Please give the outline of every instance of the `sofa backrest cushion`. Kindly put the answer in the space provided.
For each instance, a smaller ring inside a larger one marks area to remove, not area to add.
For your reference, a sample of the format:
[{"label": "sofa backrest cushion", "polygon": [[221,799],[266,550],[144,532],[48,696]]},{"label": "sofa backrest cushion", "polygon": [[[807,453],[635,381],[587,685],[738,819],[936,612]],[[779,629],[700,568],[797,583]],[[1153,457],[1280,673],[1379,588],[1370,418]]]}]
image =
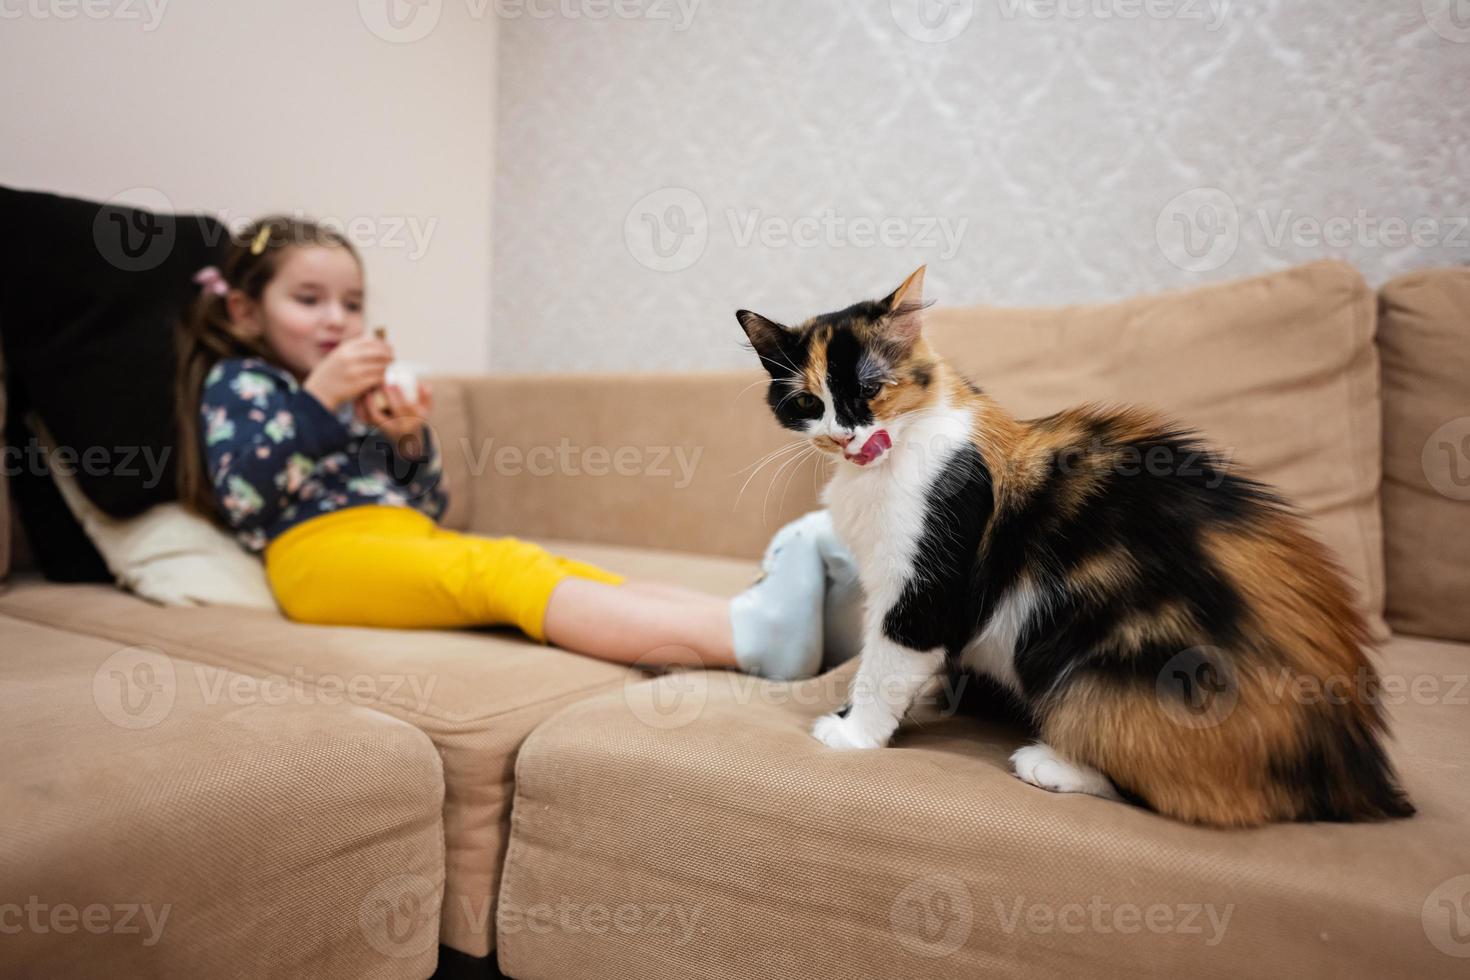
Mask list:
[{"label": "sofa backrest cushion", "polygon": [[1381,289],[1380,353],[1383,367],[1384,431],[1383,513],[1386,539],[1387,613],[1390,626],[1401,632],[1470,642],[1470,266],[1419,271],[1391,281]]},{"label": "sofa backrest cushion", "polygon": [[1304,511],[1315,534],[1334,550],[1359,591],[1360,605],[1377,634],[1383,637],[1383,536],[1379,504],[1381,399],[1374,337],[1376,298],[1358,273],[1345,263],[1321,262],[1258,277],[1108,304],[1047,309],[939,308],[930,313],[930,338],[935,347],[1012,413],[1037,418],[1089,400],[1151,407],[1200,432],[1239,469],[1278,488]]},{"label": "sofa backrest cushion", "polygon": [[[787,521],[817,507],[818,482],[826,473],[816,456],[797,449],[805,440],[776,423],[765,401],[765,372],[754,370],[718,373],[485,376],[464,379],[472,437],[457,447],[444,444],[452,510],[458,471],[470,481],[470,527],[478,533],[601,543],[758,559],[774,533]],[[732,315],[729,328],[739,331]]]},{"label": "sofa backrest cushion", "polygon": [[475,383],[475,377],[435,376],[426,379],[432,387],[434,405],[432,415],[428,422],[440,451],[443,468],[441,480],[448,495],[448,506],[438,521],[442,527],[462,531],[470,529],[473,500],[471,482],[471,463],[475,456],[471,448],[472,431],[467,386]]}]

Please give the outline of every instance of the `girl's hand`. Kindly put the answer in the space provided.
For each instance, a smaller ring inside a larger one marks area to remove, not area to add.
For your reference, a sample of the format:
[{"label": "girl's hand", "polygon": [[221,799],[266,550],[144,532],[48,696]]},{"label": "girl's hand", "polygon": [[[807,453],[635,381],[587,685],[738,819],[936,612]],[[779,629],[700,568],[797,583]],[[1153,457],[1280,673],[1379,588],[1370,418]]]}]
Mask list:
[{"label": "girl's hand", "polygon": [[[410,400],[399,386],[387,383],[381,389],[367,392],[355,401],[355,413],[360,420],[378,429],[393,442],[399,454],[407,458],[422,457],[424,448],[423,430],[433,406],[432,392],[428,383],[419,380],[417,400]],[[387,398],[387,411],[380,403],[380,392]]]},{"label": "girl's hand", "polygon": [[393,359],[393,349],[386,341],[364,334],[342,342],[311,370],[301,387],[316,397],[329,410],[334,412],[343,404],[382,384],[386,368]]}]

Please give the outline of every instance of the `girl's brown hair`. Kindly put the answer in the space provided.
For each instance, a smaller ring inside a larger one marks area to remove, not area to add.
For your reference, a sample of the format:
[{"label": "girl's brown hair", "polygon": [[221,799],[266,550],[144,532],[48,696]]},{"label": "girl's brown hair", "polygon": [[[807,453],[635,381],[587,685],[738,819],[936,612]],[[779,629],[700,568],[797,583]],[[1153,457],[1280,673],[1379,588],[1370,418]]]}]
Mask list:
[{"label": "girl's brown hair", "polygon": [[[233,328],[226,297],[204,288],[177,328],[178,369],[176,373],[177,487],[179,501],[188,509],[226,528],[204,460],[199,410],[205,377],[218,361],[232,358],[257,357],[285,368],[263,339],[241,337]],[[343,248],[361,264],[359,253],[343,235],[310,221],[292,217],[274,216],[261,219],[230,237],[218,269],[226,285],[258,303],[292,247],[315,246]]]}]

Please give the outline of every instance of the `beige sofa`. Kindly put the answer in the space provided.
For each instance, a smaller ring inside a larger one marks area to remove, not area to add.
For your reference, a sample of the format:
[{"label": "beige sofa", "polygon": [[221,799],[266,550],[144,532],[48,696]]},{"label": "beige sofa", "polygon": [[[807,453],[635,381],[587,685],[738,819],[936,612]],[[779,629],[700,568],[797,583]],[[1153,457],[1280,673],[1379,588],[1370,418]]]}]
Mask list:
[{"label": "beige sofa", "polygon": [[[1005,759],[1025,734],[941,692],[884,752],[833,753],[806,735],[813,719],[842,703],[852,665],[792,686],[714,671],[650,677],[527,642],[504,631],[416,632],[301,626],[265,611],[157,607],[110,587],[49,584],[20,565],[0,597],[5,756],[0,792],[0,971],[7,976],[262,976],[429,977],[440,953],[487,957],[510,977],[1465,976],[1470,950],[1470,269],[1414,274],[1374,294],[1349,267],[1322,263],[1246,281],[1106,306],[1039,311],[936,309],[934,342],[1009,407],[1033,415],[1090,397],[1152,403],[1204,428],[1237,461],[1290,492],[1343,562],[1381,636],[1395,761],[1420,814],[1392,825],[1282,825],[1244,833],[1197,829],[1106,800],[1047,794],[1010,777]],[[435,429],[446,451],[453,528],[534,538],[629,574],[733,594],[745,585],[772,530],[815,505],[820,474],[808,465],[750,479],[750,464],[789,439],[768,418],[755,372],[716,375],[439,378]]]}]

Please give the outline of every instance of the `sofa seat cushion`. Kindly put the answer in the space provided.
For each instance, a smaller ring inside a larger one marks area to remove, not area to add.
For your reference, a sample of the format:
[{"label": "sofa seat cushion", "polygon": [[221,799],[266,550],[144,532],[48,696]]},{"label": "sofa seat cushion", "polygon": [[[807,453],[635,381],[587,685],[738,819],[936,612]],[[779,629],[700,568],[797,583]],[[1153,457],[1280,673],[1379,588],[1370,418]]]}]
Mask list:
[{"label": "sofa seat cushion", "polygon": [[1390,697],[1397,736],[1392,752],[1420,813],[1412,819],[1379,825],[1294,824],[1225,832],[1185,825],[1133,807],[1085,796],[1050,794],[1010,776],[1007,757],[1025,738],[1017,730],[941,711],[906,726],[890,749],[862,752],[831,751],[808,736],[813,720],[844,702],[851,666],[811,681],[786,686],[713,671],[668,676],[629,692],[583,700],[541,726],[522,747],[498,924],[501,968],[522,980],[600,976],[691,977],[1342,977],[1463,977],[1470,944],[1451,918],[1470,894],[1470,693],[1465,684],[1464,646],[1396,639],[1385,650],[1386,674],[1417,685]]},{"label": "sofa seat cushion", "polygon": [[[271,681],[271,689],[302,690],[308,702],[330,699],[366,705],[416,726],[431,738],[443,760],[446,869],[442,941],[466,953],[483,957],[492,947],[493,903],[508,831],[514,757],[522,741],[542,720],[569,704],[599,692],[648,682],[641,672],[534,644],[507,630],[411,631],[293,624],[275,612],[227,608],[160,608],[108,586],[51,584],[18,575],[11,589],[0,595],[0,613],[102,637],[119,644],[147,644],[174,655]],[[548,542],[548,547],[626,574],[730,594],[747,585],[755,566],[745,561]]]},{"label": "sofa seat cushion", "polygon": [[[61,978],[109,976],[277,976],[422,978],[434,969],[442,869],[442,772],[432,743],[411,726],[362,706],[264,702],[249,678],[196,661],[0,615],[0,690],[3,694],[5,762],[0,768],[0,955],[6,976]],[[389,923],[389,909],[413,909],[402,922]]]}]

